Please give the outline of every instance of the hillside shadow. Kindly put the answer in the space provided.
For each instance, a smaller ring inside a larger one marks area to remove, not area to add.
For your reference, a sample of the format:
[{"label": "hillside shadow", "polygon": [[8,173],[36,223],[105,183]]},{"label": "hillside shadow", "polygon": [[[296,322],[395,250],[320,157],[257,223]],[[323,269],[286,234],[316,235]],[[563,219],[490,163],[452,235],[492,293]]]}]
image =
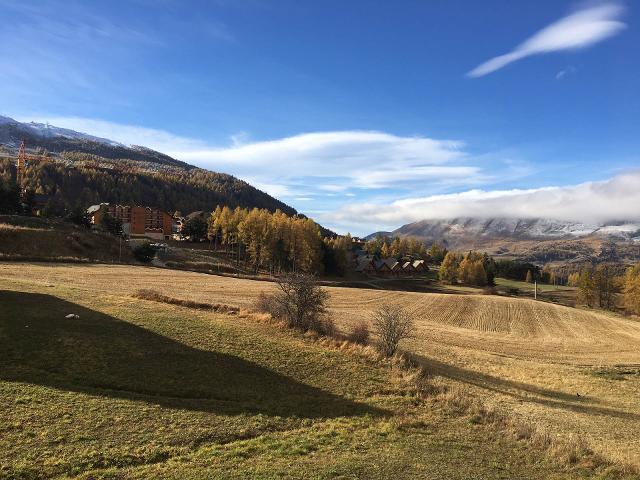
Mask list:
[{"label": "hillside shadow", "polygon": [[[258,413],[290,417],[318,418],[369,414],[380,415],[383,411],[351,401],[302,383],[239,357],[222,353],[194,348],[135,325],[50,295],[0,290],[0,379],[38,384],[63,390],[148,402],[169,407],[227,414]],[[77,314],[79,318],[64,318],[70,313]]]},{"label": "hillside shadow", "polygon": [[463,368],[419,355],[412,354],[411,356],[430,373],[454,380],[497,393],[509,396],[524,402],[531,402],[549,407],[583,414],[607,416],[629,420],[640,421],[640,415],[611,408],[594,405],[598,400],[584,395],[579,397],[574,393],[569,393],[545,388],[521,382],[510,380]]}]

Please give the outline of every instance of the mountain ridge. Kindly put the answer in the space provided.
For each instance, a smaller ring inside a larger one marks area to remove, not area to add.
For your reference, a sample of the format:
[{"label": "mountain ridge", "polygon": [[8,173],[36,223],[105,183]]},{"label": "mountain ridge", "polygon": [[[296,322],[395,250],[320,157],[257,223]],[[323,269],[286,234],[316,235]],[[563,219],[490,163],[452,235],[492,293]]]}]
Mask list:
[{"label": "mountain ridge", "polygon": [[365,237],[371,238],[379,234],[390,237],[414,237],[423,241],[428,245],[434,242],[456,251],[478,250],[486,252],[496,258],[515,259],[540,264],[557,262],[564,263],[590,264],[602,262],[632,262],[640,259],[640,221],[622,220],[615,222],[592,223],[549,219],[483,218],[460,217],[453,219],[435,219],[418,221],[404,225],[390,232],[378,232]]},{"label": "mountain ridge", "polygon": [[[127,146],[121,143],[84,133],[35,122],[25,123],[0,115],[0,177],[15,177],[14,158],[20,145],[24,139],[29,154],[36,159],[25,171],[25,180],[22,186],[49,198],[55,209],[70,209],[85,208],[90,204],[102,202],[127,203],[155,206],[168,211],[180,210],[186,213],[201,210],[213,210],[217,204],[245,208],[264,208],[270,211],[280,210],[289,215],[298,215],[297,210],[246,182],[228,174],[209,171],[186,163],[146,147],[134,145]],[[2,149],[9,153],[2,159]]]},{"label": "mountain ridge", "polygon": [[594,235],[629,240],[640,240],[640,221],[626,220],[612,221],[599,223],[593,222],[568,221],[546,218],[488,217],[483,218],[475,217],[459,217],[450,219],[427,219],[406,224],[390,232],[375,232],[365,238],[371,238],[379,234],[394,236],[412,236],[426,240],[437,241],[445,240],[449,243],[455,243],[460,240],[467,240],[470,236],[488,239],[536,240],[583,238]]}]

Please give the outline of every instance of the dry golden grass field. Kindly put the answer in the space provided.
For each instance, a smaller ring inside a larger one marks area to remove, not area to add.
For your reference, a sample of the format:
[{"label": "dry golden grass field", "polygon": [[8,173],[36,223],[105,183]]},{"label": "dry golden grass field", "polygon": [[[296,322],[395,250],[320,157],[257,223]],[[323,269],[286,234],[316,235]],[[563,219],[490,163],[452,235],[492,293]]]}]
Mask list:
[{"label": "dry golden grass field", "polygon": [[[383,302],[401,303],[414,312],[418,326],[417,336],[405,345],[432,372],[463,384],[490,403],[557,434],[583,439],[597,452],[613,460],[640,465],[640,321],[615,315],[565,307],[531,300],[493,296],[420,293],[329,287],[331,308],[339,328],[345,330],[356,321],[369,318],[372,311]],[[90,298],[93,292],[110,295],[114,302],[130,303],[136,301],[130,296],[140,289],[151,289],[176,298],[249,308],[260,292],[274,289],[274,283],[144,267],[124,266],[0,263],[0,284],[38,286],[44,294],[50,286],[63,285]]]}]

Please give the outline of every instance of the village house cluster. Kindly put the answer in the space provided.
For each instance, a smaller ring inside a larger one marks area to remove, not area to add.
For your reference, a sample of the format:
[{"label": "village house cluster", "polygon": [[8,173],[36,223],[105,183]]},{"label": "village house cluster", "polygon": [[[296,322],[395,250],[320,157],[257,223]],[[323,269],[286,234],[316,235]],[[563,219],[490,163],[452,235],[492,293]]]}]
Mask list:
[{"label": "village house cluster", "polygon": [[382,276],[410,276],[426,272],[428,268],[424,260],[420,259],[403,259],[399,260],[395,258],[377,258],[374,256],[359,251],[355,258],[355,271],[364,274]]}]

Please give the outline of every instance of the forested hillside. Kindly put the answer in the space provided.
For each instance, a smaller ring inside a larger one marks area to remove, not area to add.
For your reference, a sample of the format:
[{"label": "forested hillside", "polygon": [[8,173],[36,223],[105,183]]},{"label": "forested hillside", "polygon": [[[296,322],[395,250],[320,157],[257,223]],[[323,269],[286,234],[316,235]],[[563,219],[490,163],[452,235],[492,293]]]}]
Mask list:
[{"label": "forested hillside", "polygon": [[[248,208],[262,208],[272,212],[278,209],[291,216],[297,213],[293,208],[231,175],[207,171],[180,161],[162,153],[141,146],[126,146],[115,141],[41,123],[23,123],[0,115],[0,207],[14,198],[15,159],[19,145],[24,140],[31,163],[26,170],[24,180],[20,186],[34,194],[48,196],[47,214],[60,215],[70,210],[83,209],[93,204],[103,202],[152,206],[171,212],[178,210],[184,213],[201,210],[212,211],[218,205]],[[11,208],[2,208],[11,214]],[[2,158],[3,154],[15,158]]]},{"label": "forested hillside", "polygon": [[174,166],[191,169],[196,167],[180,161],[162,153],[140,146],[126,146],[113,141],[74,131],[36,123],[21,123],[7,117],[0,116],[0,144],[15,149],[24,141],[29,148],[55,153],[70,152],[80,152],[93,155],[106,159],[118,160],[123,159],[160,165]]},{"label": "forested hillside", "polygon": [[[59,160],[35,163],[27,168],[23,186],[37,194],[45,194],[49,196],[50,209],[55,213],[65,210],[72,210],[103,202],[156,206],[170,212],[177,210],[187,213],[198,210],[213,210],[217,205],[238,206],[248,208],[256,207],[274,211],[278,209],[290,215],[297,213],[294,209],[243,181],[226,174],[216,173],[197,168],[184,169],[180,168],[158,169],[154,170],[137,166],[137,162],[121,160],[115,164],[99,157],[76,154],[65,154],[64,162]],[[14,168],[10,160],[0,160],[0,173],[6,184],[13,175]]]}]

